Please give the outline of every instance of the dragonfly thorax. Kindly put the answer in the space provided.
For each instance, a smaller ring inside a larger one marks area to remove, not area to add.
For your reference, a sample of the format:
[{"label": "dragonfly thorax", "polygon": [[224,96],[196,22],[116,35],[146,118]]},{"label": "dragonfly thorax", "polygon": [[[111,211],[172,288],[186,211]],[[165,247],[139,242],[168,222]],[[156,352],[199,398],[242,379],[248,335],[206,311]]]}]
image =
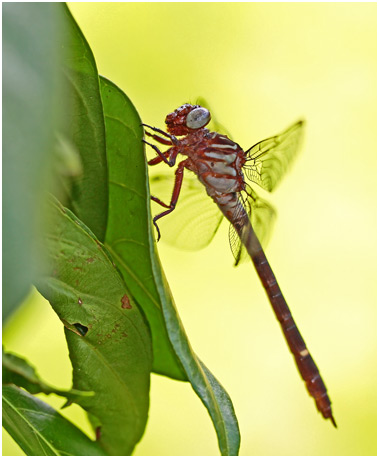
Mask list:
[{"label": "dragonfly thorax", "polygon": [[187,143],[186,153],[191,160],[192,169],[198,176],[200,180],[206,186],[208,194],[213,196],[221,194],[241,191],[244,187],[244,179],[242,171],[242,166],[245,161],[244,153],[238,144],[234,142],[227,137],[213,132],[204,132],[202,142],[192,149]]}]

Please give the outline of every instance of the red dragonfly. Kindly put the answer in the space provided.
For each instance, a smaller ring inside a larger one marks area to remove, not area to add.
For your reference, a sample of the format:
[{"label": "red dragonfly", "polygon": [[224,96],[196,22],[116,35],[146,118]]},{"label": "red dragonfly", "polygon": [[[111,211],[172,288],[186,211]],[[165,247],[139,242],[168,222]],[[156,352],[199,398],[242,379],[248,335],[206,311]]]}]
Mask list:
[{"label": "red dragonfly", "polygon": [[152,200],[167,209],[154,217],[153,221],[160,240],[160,230],[156,221],[174,211],[182,188],[184,170],[188,169],[194,173],[205,188],[207,194],[213,199],[221,213],[230,223],[229,238],[236,265],[244,258],[251,258],[277,318],[282,328],[285,338],[310,395],[314,398],[317,408],[325,419],[330,419],[336,428],[326,387],[298,329],[261,245],[260,239],[264,238],[268,223],[274,215],[272,207],[255,193],[245,180],[250,180],[264,189],[271,192],[276,186],[298,151],[303,131],[304,121],[299,121],[280,134],[257,143],[245,151],[227,136],[216,132],[211,132],[204,127],[211,121],[210,110],[199,105],[184,104],[166,116],[167,132],[145,124],[153,133],[146,131],[147,135],[160,143],[170,147],[163,153],[158,147],[144,140],[158,155],[147,163],[153,166],[162,162],[171,167],[175,166],[179,153],[187,158],[178,163],[175,174],[175,182],[170,204],[166,204],[156,196],[151,196]]}]

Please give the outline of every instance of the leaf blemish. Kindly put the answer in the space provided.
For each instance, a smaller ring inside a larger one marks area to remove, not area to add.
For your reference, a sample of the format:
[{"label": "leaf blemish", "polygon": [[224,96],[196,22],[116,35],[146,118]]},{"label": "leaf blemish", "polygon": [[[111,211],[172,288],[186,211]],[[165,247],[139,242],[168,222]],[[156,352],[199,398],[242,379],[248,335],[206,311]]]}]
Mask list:
[{"label": "leaf blemish", "polygon": [[121,307],[124,309],[131,309],[132,307],[132,305],[131,305],[128,297],[125,293],[124,295],[121,299]]},{"label": "leaf blemish", "polygon": [[86,260],[87,263],[91,263],[94,262],[94,258],[92,257],[88,258]]},{"label": "leaf blemish", "polygon": [[78,304],[81,305],[82,305],[83,302],[82,301],[80,297],[78,299]]}]

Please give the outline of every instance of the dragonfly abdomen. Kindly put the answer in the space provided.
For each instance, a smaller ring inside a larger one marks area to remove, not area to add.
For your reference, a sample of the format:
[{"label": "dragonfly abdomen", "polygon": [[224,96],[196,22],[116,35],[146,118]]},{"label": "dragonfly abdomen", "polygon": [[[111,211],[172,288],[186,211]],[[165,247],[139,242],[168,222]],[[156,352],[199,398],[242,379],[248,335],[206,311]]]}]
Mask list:
[{"label": "dragonfly abdomen", "polygon": [[299,371],[306,384],[309,393],[315,400],[317,408],[326,419],[330,419],[335,427],[336,425],[332,413],[330,400],[328,396],[326,387],[322,379],[318,368],[309,352],[293,318],[289,308],[277,282],[274,274],[262,249],[253,253],[252,259],[258,274],[267,294],[276,316],[281,325],[287,343],[295,359]]}]

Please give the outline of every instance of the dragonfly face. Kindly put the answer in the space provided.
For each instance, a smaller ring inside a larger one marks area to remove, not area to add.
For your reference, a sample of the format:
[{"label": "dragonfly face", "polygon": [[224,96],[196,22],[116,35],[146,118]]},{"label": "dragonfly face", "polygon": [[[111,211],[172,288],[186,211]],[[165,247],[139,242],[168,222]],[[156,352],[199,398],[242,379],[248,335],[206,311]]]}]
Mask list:
[{"label": "dragonfly face", "polygon": [[210,112],[205,108],[198,105],[184,104],[173,112],[167,115],[165,122],[166,122],[168,132],[173,135],[186,135],[192,131],[199,129],[208,124],[211,118]]}]

